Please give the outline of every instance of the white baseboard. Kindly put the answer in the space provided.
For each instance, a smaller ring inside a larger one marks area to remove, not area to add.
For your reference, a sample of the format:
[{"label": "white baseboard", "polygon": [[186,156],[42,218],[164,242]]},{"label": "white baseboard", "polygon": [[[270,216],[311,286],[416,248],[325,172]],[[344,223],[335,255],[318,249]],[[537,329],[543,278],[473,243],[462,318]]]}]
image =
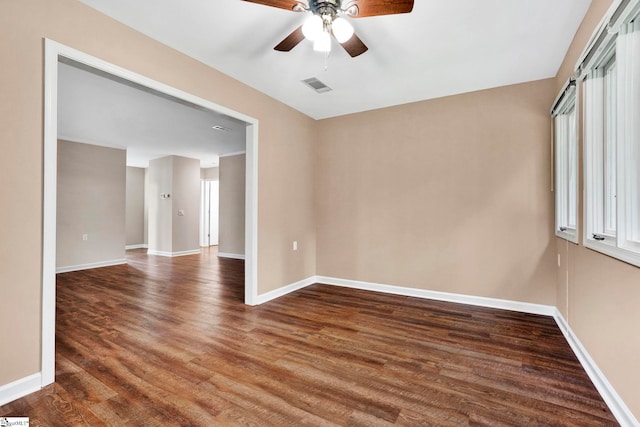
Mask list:
[{"label": "white baseboard", "polygon": [[159,251],[148,249],[147,252],[148,255],[152,255],[168,257],[173,257],[184,256],[188,255],[201,254],[200,249],[187,251],[171,252]]},{"label": "white baseboard", "polygon": [[223,258],[237,259],[241,260],[245,260],[245,255],[243,254],[237,254],[225,253],[219,252],[217,255],[218,257]]},{"label": "white baseboard", "polygon": [[314,276],[291,284],[257,296],[255,304],[258,305],[275,299],[280,297],[311,285],[317,283],[316,278]]},{"label": "white baseboard", "polygon": [[611,411],[617,420],[623,427],[640,426],[640,424],[599,368],[568,324],[560,312],[557,308],[553,316],[559,328],[562,332],[570,346],[596,388]]},{"label": "white baseboard", "polygon": [[37,373],[20,379],[0,387],[0,406],[4,405],[34,392],[39,391],[42,387],[41,373]]},{"label": "white baseboard", "polygon": [[391,294],[464,304],[484,307],[501,309],[542,315],[553,316],[556,311],[554,306],[521,302],[515,301],[451,293],[396,286],[392,285],[350,280],[321,276],[315,276],[316,283],[320,283],[350,288],[373,291]]},{"label": "white baseboard", "polygon": [[67,272],[84,270],[98,268],[112,266],[126,264],[126,259],[118,259],[116,260],[112,260],[93,263],[84,264],[71,266],[61,267],[56,267],[56,273],[63,273]]},{"label": "white baseboard", "polygon": [[133,245],[126,245],[125,250],[140,249],[147,249],[149,245],[145,244],[135,244]]}]

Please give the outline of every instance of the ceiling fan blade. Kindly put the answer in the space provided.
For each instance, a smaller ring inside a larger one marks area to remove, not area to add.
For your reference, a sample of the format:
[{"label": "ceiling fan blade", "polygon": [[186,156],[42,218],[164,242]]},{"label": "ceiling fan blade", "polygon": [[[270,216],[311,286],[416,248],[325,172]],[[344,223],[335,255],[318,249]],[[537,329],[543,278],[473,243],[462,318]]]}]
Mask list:
[{"label": "ceiling fan blade", "polygon": [[284,39],[276,46],[275,45],[274,50],[280,51],[287,52],[294,48],[296,46],[305,38],[302,29],[302,25],[296,29]]},{"label": "ceiling fan blade", "polygon": [[368,50],[368,48],[356,34],[354,34],[350,39],[343,43],[341,43],[342,46],[352,58],[360,55]]},{"label": "ceiling fan blade", "polygon": [[302,2],[294,0],[242,0],[248,2],[279,8],[289,10],[296,10],[296,7]]},{"label": "ceiling fan blade", "polygon": [[347,10],[354,5],[357,6],[357,13],[352,15],[352,17],[357,18],[384,15],[409,13],[413,10],[414,0],[354,0],[343,3],[343,8]]}]

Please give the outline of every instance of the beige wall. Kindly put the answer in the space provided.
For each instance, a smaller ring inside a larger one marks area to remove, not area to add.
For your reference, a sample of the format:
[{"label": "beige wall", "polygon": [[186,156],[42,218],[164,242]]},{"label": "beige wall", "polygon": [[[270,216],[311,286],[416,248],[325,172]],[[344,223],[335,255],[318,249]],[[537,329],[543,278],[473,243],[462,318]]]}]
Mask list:
[{"label": "beige wall", "polygon": [[[581,235],[579,246],[556,238],[556,249],[561,258],[561,265],[558,269],[557,279],[558,307],[569,324],[596,363],[636,417],[640,420],[640,342],[637,331],[640,320],[640,269],[584,247]],[[593,0],[589,11],[576,35],[558,75],[556,85],[558,92],[571,73],[579,56],[596,26],[611,4],[612,0]],[[582,228],[582,209],[580,209],[579,221]]]},{"label": "beige wall", "polygon": [[201,171],[201,176],[200,176],[202,180],[210,180],[217,181],[219,178],[219,167],[212,167],[208,168],[202,168]]},{"label": "beige wall", "polygon": [[246,155],[241,155],[229,156],[220,158],[219,175],[219,245],[218,252],[224,254],[241,255],[245,255],[245,191]]},{"label": "beige wall", "polygon": [[[199,250],[200,178],[199,160],[176,156],[169,156],[158,159],[151,160],[149,166],[149,213],[148,217],[149,229],[149,250],[169,254]],[[168,198],[162,198],[160,194],[169,194]]]},{"label": "beige wall", "polygon": [[[125,258],[125,238],[126,150],[121,150],[59,140],[58,147],[57,218],[56,268],[78,267],[88,264],[121,261]],[[87,234],[87,241],[83,240],[83,234]]]},{"label": "beige wall", "polygon": [[144,192],[145,184],[145,168],[127,167],[126,170],[126,245],[142,245],[145,241],[145,221],[144,202],[145,196]]},{"label": "beige wall", "polygon": [[[167,253],[172,253],[173,206],[172,199],[173,195],[172,191],[172,176],[173,164],[171,156],[150,160],[148,169],[149,183],[147,198],[149,206],[148,215],[148,250]],[[160,194],[168,194],[169,198],[162,198]]]},{"label": "beige wall", "polygon": [[[0,112],[4,125],[0,129],[0,141],[3,150],[0,160],[1,197],[4,205],[12,208],[0,210],[0,300],[17,310],[0,310],[0,325],[17,325],[12,328],[0,327],[0,342],[11,343],[11,351],[0,352],[0,386],[40,371],[42,215],[43,113],[43,38],[49,38],[161,82],[225,106],[259,120],[259,145],[258,280],[260,293],[315,275],[315,255],[313,251],[293,254],[282,250],[280,236],[304,236],[306,247],[315,247],[315,229],[313,211],[312,145],[315,140],[313,120],[209,67],[124,26],[75,0],[0,1],[0,56],[11,59],[3,62],[1,85]],[[286,222],[280,218],[295,215],[295,221]]]},{"label": "beige wall", "polygon": [[173,163],[172,184],[173,222],[172,253],[199,250],[200,200],[200,161],[196,159],[192,159],[178,156],[172,156]]},{"label": "beige wall", "polygon": [[555,80],[541,81],[466,94],[363,113],[322,121],[317,155],[318,275],[542,304],[555,304],[555,272],[553,265],[555,250],[552,238],[552,194],[550,190],[549,105],[555,94]]}]

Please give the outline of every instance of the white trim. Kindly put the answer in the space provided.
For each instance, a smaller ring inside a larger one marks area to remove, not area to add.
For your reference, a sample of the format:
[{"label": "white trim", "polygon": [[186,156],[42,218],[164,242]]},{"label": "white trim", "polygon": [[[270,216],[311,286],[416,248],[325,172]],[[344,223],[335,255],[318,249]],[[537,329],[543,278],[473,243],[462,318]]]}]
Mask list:
[{"label": "white trim", "polygon": [[576,229],[568,229],[568,231],[562,231],[558,229],[556,229],[555,234],[555,236],[563,239],[575,244],[579,244],[579,235]]},{"label": "white trim", "polygon": [[637,0],[631,0],[627,1],[623,0],[617,0],[614,2],[615,8],[615,12],[611,14],[611,19],[609,23],[609,31],[617,34],[622,26],[636,19],[640,11],[640,2]]},{"label": "white trim", "polygon": [[253,125],[246,128],[246,142],[245,175],[246,184],[245,201],[245,255],[246,259],[245,264],[245,304],[250,305],[255,305],[258,293],[258,178],[258,142],[259,126],[256,120]]},{"label": "white trim", "polygon": [[316,275],[308,278],[274,290],[268,292],[263,294],[258,295],[255,301],[257,305],[265,303],[301,289],[316,283],[318,283]]},{"label": "white trim", "polygon": [[613,244],[607,242],[607,240],[603,241],[598,241],[587,235],[585,235],[584,242],[584,246],[589,249],[596,251],[640,268],[640,257],[638,253],[633,251],[627,250],[624,248],[618,247]]},{"label": "white trim", "polygon": [[36,373],[12,382],[1,387],[0,388],[0,406],[4,405],[34,392],[39,391],[42,387],[42,382],[41,373]]},{"label": "white trim", "polygon": [[236,254],[219,252],[217,255],[220,258],[227,258],[232,259],[245,260],[246,258],[247,257],[243,254]]},{"label": "white trim", "polygon": [[[559,96],[559,100],[552,109],[554,158],[555,214],[555,236],[569,240],[574,243],[578,243],[579,238],[577,229],[578,225],[578,149],[579,119],[578,108],[579,102],[577,84],[572,84],[571,78]],[[571,169],[574,169],[574,180],[571,180]]]},{"label": "white trim", "polygon": [[553,316],[557,324],[582,366],[607,405],[621,426],[639,426],[640,424],[629,409],[591,357],[560,312],[556,307]]},{"label": "white trim", "polygon": [[195,250],[183,251],[173,252],[159,251],[148,249],[147,252],[148,255],[151,255],[167,257],[174,257],[190,255],[200,254],[201,250],[199,249]]},{"label": "white trim", "polygon": [[573,75],[567,79],[563,87],[555,99],[550,109],[550,113],[553,118],[560,113],[564,109],[566,109],[566,104],[571,101],[568,99],[572,96],[575,96],[577,91],[576,88],[576,84],[577,80]]},{"label": "white trim", "polygon": [[94,263],[90,263],[78,265],[59,267],[56,268],[56,274],[90,269],[120,265],[127,264],[126,259],[118,259],[114,260],[104,261]]},{"label": "white trim", "polygon": [[396,295],[405,296],[484,307],[500,309],[549,316],[554,316],[557,311],[555,306],[484,297],[414,288],[385,284],[344,279],[322,276],[311,276],[311,277],[264,294],[259,295],[257,304],[279,297],[317,283],[355,289],[365,290]]},{"label": "white trim", "polygon": [[56,304],[56,260],[57,194],[57,94],[58,72],[58,50],[50,40],[45,39],[44,90],[43,181],[43,237],[42,260],[42,305],[41,360],[41,382],[42,387],[55,382],[55,326]]},{"label": "white trim", "polygon": [[553,316],[556,310],[554,306],[522,302],[491,298],[452,293],[396,286],[392,285],[342,279],[320,276],[316,276],[316,282],[326,284],[350,288],[359,289],[412,297],[465,304],[484,307],[501,309],[542,315]]},{"label": "white trim", "polygon": [[148,244],[136,244],[134,245],[126,245],[125,250],[140,249],[146,249],[148,248]]},{"label": "white trim", "polygon": [[258,179],[257,169],[258,163],[258,120],[238,112],[123,68],[54,41],[45,38],[44,73],[44,108],[43,193],[42,288],[42,321],[41,352],[42,386],[53,383],[55,379],[55,310],[56,306],[55,283],[56,244],[57,158],[57,103],[58,63],[60,56],[202,107],[237,119],[246,123],[246,167],[245,244],[248,251],[245,266],[245,304],[252,304],[257,295],[258,260],[258,245],[257,241],[258,229],[257,211],[258,207],[257,185]]},{"label": "white trim", "polygon": [[574,68],[576,74],[578,79],[582,79],[592,66],[594,62],[601,57],[602,51],[611,41],[613,34],[609,32],[609,22],[612,15],[620,2],[620,0],[616,0],[610,7],[598,24],[581,54]]}]

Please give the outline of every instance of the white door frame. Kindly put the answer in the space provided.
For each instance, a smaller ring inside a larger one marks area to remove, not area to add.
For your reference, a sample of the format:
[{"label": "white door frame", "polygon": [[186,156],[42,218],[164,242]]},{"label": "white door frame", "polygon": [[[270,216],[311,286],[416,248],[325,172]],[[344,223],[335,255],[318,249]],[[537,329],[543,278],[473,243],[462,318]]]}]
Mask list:
[{"label": "white door frame", "polygon": [[245,304],[252,305],[257,304],[257,260],[258,248],[257,244],[258,226],[257,215],[258,155],[258,120],[196,96],[143,76],[51,40],[45,38],[44,97],[44,143],[43,186],[43,236],[42,259],[42,297],[41,382],[43,387],[55,381],[55,322],[56,300],[56,221],[57,179],[57,136],[58,64],[60,56],[66,58],[202,107],[246,122],[246,186],[245,243]]}]

